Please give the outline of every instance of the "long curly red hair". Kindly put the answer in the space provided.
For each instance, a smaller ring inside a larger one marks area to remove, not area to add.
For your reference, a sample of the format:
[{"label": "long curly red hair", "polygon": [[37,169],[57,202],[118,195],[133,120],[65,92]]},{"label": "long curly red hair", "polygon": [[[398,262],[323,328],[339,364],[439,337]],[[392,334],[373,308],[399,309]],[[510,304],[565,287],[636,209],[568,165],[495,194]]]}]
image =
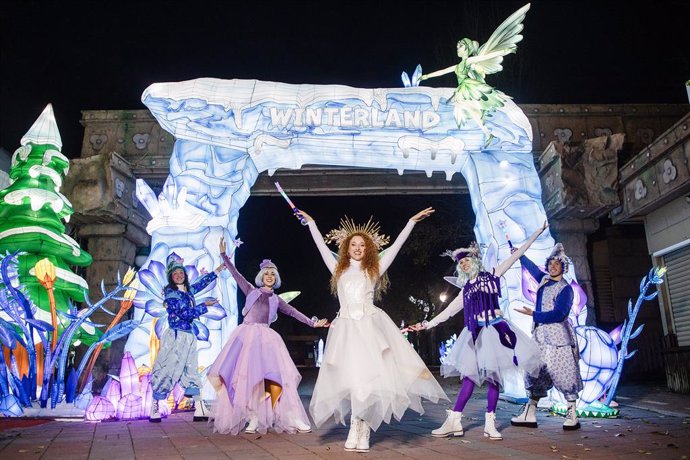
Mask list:
[{"label": "long curly red hair", "polygon": [[370,279],[376,281],[375,294],[375,299],[380,299],[381,294],[387,290],[389,283],[386,274],[380,274],[379,255],[378,250],[372,239],[368,234],[361,232],[352,232],[342,243],[339,247],[337,263],[330,282],[331,288],[331,292],[337,296],[337,283],[339,278],[342,274],[350,265],[350,258],[348,252],[350,243],[353,237],[359,236],[364,240],[365,246],[364,256],[361,262],[362,269]]}]

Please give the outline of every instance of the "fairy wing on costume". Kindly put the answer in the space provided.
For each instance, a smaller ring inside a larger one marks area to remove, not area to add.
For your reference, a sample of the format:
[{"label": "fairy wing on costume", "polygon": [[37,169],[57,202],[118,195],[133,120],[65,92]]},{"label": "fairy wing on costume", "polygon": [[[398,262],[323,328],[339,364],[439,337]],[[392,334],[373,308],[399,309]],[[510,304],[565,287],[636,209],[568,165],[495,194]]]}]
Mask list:
[{"label": "fairy wing on costume", "polygon": [[295,298],[301,294],[301,291],[290,291],[279,294],[279,296],[287,303],[288,303],[295,299]]},{"label": "fairy wing on costume", "polygon": [[[291,302],[293,300],[302,293],[300,292],[302,291],[290,291],[283,293],[277,295],[281,298],[281,299],[287,303]],[[272,323],[276,321],[278,317],[277,312],[275,312],[275,315],[271,318],[269,319],[269,323]]]},{"label": "fairy wing on costume", "polygon": [[520,33],[524,27],[522,23],[530,7],[529,3],[516,11],[511,15],[495,30],[486,43],[479,48],[475,56],[471,56],[467,59],[467,63],[473,71],[479,74],[483,77],[487,74],[497,73],[503,69],[501,65],[504,56],[516,52],[517,44],[524,38]]},{"label": "fairy wing on costume", "polygon": [[458,284],[458,278],[455,276],[445,276],[444,279],[446,281],[458,288],[462,289],[464,286]]}]

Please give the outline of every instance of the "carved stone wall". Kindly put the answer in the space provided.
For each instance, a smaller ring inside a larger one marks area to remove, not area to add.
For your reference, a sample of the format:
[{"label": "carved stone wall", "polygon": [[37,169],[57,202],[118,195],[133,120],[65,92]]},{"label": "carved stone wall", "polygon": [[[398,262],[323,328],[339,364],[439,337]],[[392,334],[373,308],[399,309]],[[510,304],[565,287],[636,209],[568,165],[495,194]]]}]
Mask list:
[{"label": "carved stone wall", "polygon": [[[95,261],[86,271],[86,278],[90,291],[100,294],[100,283],[103,279],[107,288],[115,285],[118,270],[123,276],[129,266],[133,265],[136,248],[149,246],[150,238],[145,229],[148,218],[135,196],[135,178],[127,161],[117,153],[109,152],[71,160],[70,171],[63,185],[62,191],[72,203],[75,213],[72,217],[71,223],[78,229],[78,237],[87,240],[87,247]],[[105,320],[96,314],[94,320]]]},{"label": "carved stone wall", "polygon": [[567,142],[555,141],[550,143],[539,159],[539,169],[542,182],[544,205],[548,214],[555,218],[597,218],[605,215],[619,204],[618,193],[618,154],[622,148],[625,136],[620,133],[577,142]]},{"label": "carved stone wall", "polygon": [[668,203],[682,195],[690,193],[690,113],[688,113],[674,125],[622,167],[620,171],[623,202],[621,207],[612,213],[612,220],[616,223],[640,217]]}]

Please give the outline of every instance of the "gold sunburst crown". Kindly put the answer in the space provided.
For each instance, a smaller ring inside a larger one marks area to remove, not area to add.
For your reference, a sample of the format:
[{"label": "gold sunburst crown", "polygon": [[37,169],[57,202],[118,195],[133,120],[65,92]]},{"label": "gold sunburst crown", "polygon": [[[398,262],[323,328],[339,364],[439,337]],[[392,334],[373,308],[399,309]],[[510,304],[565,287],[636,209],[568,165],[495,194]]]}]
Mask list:
[{"label": "gold sunburst crown", "polygon": [[340,220],[340,227],[332,230],[327,233],[324,240],[327,244],[333,242],[339,247],[347,240],[349,236],[355,233],[361,233],[369,236],[378,250],[389,243],[390,239],[387,235],[379,234],[380,226],[378,222],[373,222],[373,216],[370,217],[366,224],[361,225],[356,223],[351,219],[346,216]]}]

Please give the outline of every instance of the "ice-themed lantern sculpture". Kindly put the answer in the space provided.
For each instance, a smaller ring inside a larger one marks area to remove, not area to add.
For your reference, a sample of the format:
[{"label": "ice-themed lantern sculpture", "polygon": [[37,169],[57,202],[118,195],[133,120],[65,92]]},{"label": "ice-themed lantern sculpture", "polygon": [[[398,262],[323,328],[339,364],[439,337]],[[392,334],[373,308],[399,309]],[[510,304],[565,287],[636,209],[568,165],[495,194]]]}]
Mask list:
[{"label": "ice-themed lantern sculpture", "polygon": [[122,397],[118,403],[116,414],[117,418],[121,420],[127,420],[136,419],[140,417],[142,410],[142,397],[131,393]]},{"label": "ice-themed lantern sculpture", "polygon": [[109,399],[99,395],[95,395],[85,412],[85,419],[88,421],[101,421],[115,417],[115,408]]},{"label": "ice-themed lantern sculpture", "polygon": [[[483,129],[471,120],[459,127],[454,116],[453,89],[420,87],[379,89],[365,89],[334,85],[297,85],[251,80],[223,80],[204,78],[176,83],[158,83],[148,87],[141,98],[162,126],[177,138],[170,161],[170,174],[158,198],[141,180],[138,184],[138,196],[153,216],[147,228],[152,237],[152,251],[144,268],[164,260],[172,250],[199,267],[217,267],[217,247],[221,235],[230,241],[237,237],[237,218],[259,173],[284,168],[297,169],[306,164],[375,168],[426,172],[429,177],[439,170],[449,179],[458,171],[466,178],[476,219],[475,230],[477,242],[488,248],[484,263],[489,268],[510,254],[498,222],[503,222],[517,245],[545,221],[540,181],[532,160],[532,129],[523,113],[510,99],[484,121],[493,137],[488,147]],[[225,277],[212,294],[221,299],[229,317],[209,326],[209,342],[200,344],[199,366],[210,366],[237,321],[236,285]],[[503,278],[502,308],[508,317],[512,308],[523,304],[519,268],[513,268]],[[146,364],[149,356],[149,333],[138,329],[131,334],[126,347],[140,365]],[[546,231],[529,251],[530,257],[546,257],[554,242]],[[524,395],[523,382],[513,382],[505,391]],[[523,330],[529,331],[529,320],[512,318]],[[136,315],[151,323],[140,309]]]}]

